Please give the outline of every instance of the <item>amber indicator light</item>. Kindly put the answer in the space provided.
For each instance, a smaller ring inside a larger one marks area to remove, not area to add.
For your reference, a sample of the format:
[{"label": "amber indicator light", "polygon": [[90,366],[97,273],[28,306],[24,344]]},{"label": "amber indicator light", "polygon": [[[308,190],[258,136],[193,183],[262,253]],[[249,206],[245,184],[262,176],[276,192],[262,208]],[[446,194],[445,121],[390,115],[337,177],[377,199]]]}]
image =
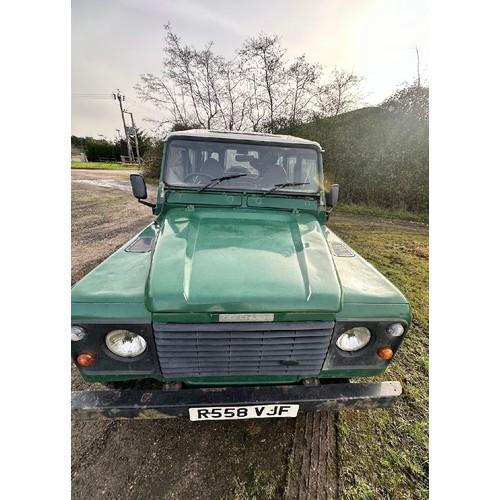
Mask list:
[{"label": "amber indicator light", "polygon": [[84,352],[84,353],[79,354],[77,358],[77,363],[82,366],[88,366],[92,365],[95,361],[96,359],[96,355],[92,353],[88,352]]},{"label": "amber indicator light", "polygon": [[377,350],[377,355],[381,358],[385,360],[388,360],[392,358],[394,353],[393,352],[391,348],[387,346],[383,346]]}]

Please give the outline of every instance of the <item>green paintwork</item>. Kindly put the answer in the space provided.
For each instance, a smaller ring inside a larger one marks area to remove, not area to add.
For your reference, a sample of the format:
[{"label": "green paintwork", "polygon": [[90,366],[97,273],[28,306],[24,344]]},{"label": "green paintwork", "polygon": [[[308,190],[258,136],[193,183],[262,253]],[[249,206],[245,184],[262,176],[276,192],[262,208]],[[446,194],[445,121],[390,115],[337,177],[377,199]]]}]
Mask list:
[{"label": "green paintwork", "polygon": [[316,219],[309,214],[243,209],[234,211],[223,208],[197,208],[191,211],[178,208],[169,211],[161,226],[146,286],[146,308],[155,313],[181,312],[192,313],[207,311],[214,312],[255,312],[320,311],[339,312],[341,305],[341,290],[321,228]]},{"label": "green paintwork", "polygon": [[[309,197],[295,198],[283,195],[279,196],[255,194],[251,193],[240,195],[229,192],[221,194],[206,192],[199,193],[195,192],[176,191],[167,192],[166,201],[166,205],[175,205],[218,206],[252,208],[266,208],[290,211],[294,209],[311,213],[318,217],[319,204],[317,199],[310,199]],[[165,200],[162,196],[161,200]]]},{"label": "green paintwork", "polygon": [[136,237],[132,239],[74,286],[72,293],[73,319],[108,319],[151,320],[153,312],[157,322],[204,322],[217,321],[219,312],[274,312],[276,321],[322,320],[337,318],[400,318],[409,321],[410,311],[407,300],[385,277],[358,255],[354,257],[334,257],[328,247],[327,241],[341,241],[335,234],[321,226],[312,215],[280,211],[216,208],[189,209],[176,207],[169,210],[158,229],[154,223],[136,236],[156,236],[157,241],[153,252],[131,253],[124,251]]},{"label": "green paintwork", "polygon": [[[180,380],[186,385],[191,387],[200,386],[233,386],[256,385],[285,384],[292,384],[300,382],[302,379],[307,378],[307,374],[299,376],[256,376],[210,377],[184,378]],[[323,371],[318,378],[322,379],[345,378],[374,377],[383,373],[384,369],[361,369],[333,370]],[[136,380],[145,378],[141,375],[112,376],[92,375],[82,373],[83,380],[93,383],[97,383],[115,381]],[[149,377],[166,383],[170,381],[159,375]]]},{"label": "green paintwork", "polygon": [[274,197],[269,195],[265,196],[253,196],[249,195],[247,198],[247,206],[250,207],[264,208],[283,209],[294,209],[304,211],[311,211],[317,215],[318,207],[318,200],[310,199]]},{"label": "green paintwork", "polygon": [[[202,323],[219,321],[219,313],[274,313],[274,321],[319,321],[349,319],[401,319],[410,324],[411,313],[408,301],[386,278],[354,251],[352,257],[336,257],[331,249],[331,244],[344,243],[324,225],[326,214],[323,192],[308,196],[286,193],[263,195],[250,192],[224,192],[222,188],[199,192],[192,188],[168,190],[161,182],[157,194],[156,221],[143,230],[76,284],[72,290],[72,322],[84,321]],[[210,377],[181,379],[188,385],[241,385],[275,383],[294,383],[309,375],[299,376],[270,376]],[[379,375],[384,370],[368,368],[326,371],[319,377],[330,378],[369,377]],[[126,252],[126,248],[138,237],[150,237],[154,239],[151,251],[143,253]],[[89,376],[84,378],[92,383],[120,379],[124,376]],[[165,380],[159,373],[155,378]]]},{"label": "green paintwork", "polygon": [[[408,303],[396,287],[371,265],[362,258],[335,234],[327,228],[325,228],[325,235],[328,242],[333,242],[341,243],[353,253],[355,257],[334,257],[335,264],[339,277],[341,281],[344,294],[344,305],[365,304],[379,305],[402,304]],[[347,317],[344,309],[342,317]],[[358,317],[359,313],[354,316]]]},{"label": "green paintwork", "polygon": [[[156,227],[153,223],[125,244],[75,285],[72,290],[72,320],[99,320],[118,319],[123,321],[132,320],[151,321],[151,313],[146,309],[144,299],[144,289],[150,267],[151,253],[131,253],[124,250],[138,237],[156,237],[157,232]],[[122,271],[127,268],[127,272]]]},{"label": "green paintwork", "polygon": [[241,195],[233,194],[220,194],[174,191],[168,193],[167,200],[168,204],[174,204],[189,205],[194,204],[198,205],[231,206],[241,206],[243,197]]}]

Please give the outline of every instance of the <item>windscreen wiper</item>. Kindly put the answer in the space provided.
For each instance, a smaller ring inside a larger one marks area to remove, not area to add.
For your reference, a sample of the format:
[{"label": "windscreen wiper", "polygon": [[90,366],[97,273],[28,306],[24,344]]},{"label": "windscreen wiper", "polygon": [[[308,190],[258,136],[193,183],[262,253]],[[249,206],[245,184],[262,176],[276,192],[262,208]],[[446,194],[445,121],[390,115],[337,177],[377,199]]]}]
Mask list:
[{"label": "windscreen wiper", "polygon": [[225,180],[237,178],[244,176],[245,176],[249,175],[245,173],[242,173],[238,174],[233,174],[220,177],[212,179],[206,184],[197,191],[200,192],[209,187],[216,185]]},{"label": "windscreen wiper", "polygon": [[287,187],[296,186],[307,185],[311,183],[307,182],[289,182],[287,183],[283,183],[274,185],[274,187],[264,192],[266,193],[263,194],[267,194],[275,191],[282,188]]}]

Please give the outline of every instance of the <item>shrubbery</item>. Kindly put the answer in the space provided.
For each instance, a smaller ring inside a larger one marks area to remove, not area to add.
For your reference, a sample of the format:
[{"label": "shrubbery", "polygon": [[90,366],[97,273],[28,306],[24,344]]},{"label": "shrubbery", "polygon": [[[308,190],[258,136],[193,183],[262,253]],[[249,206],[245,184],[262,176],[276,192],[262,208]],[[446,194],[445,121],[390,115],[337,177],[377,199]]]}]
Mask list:
[{"label": "shrubbery", "polygon": [[[361,204],[395,210],[404,210],[419,213],[427,213],[429,208],[429,134],[428,111],[428,88],[422,87],[410,86],[399,91],[388,99],[379,107],[364,108],[330,118],[319,119],[294,127],[293,134],[301,137],[319,142],[325,150],[323,157],[325,176],[330,183],[338,183],[340,187],[340,203]],[[283,128],[280,133],[291,133],[287,128]]]},{"label": "shrubbery", "polygon": [[142,173],[145,178],[159,180],[160,176],[162,158],[164,143],[163,141],[157,141],[154,145],[150,147],[143,157]]}]

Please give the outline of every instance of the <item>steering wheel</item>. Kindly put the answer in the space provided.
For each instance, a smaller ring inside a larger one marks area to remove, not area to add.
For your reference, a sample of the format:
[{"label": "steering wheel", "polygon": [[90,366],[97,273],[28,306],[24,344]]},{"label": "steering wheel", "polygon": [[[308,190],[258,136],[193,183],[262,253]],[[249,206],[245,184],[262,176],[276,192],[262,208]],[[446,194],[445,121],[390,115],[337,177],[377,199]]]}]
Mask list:
[{"label": "steering wheel", "polygon": [[188,180],[189,179],[201,176],[207,178],[208,180],[212,180],[213,178],[211,175],[200,172],[194,172],[189,174],[184,177],[183,182],[187,182]]}]

